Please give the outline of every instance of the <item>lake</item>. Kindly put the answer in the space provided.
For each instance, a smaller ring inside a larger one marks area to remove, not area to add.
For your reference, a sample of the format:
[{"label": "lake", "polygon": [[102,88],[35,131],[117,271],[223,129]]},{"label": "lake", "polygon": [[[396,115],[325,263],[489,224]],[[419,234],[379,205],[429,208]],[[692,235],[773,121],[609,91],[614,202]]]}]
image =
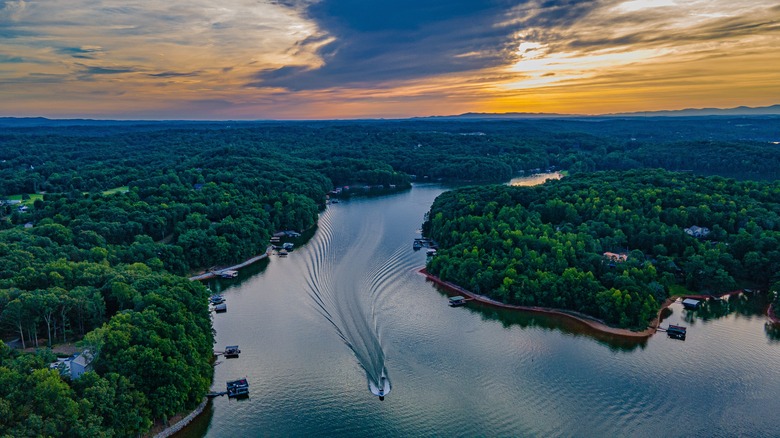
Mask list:
[{"label": "lake", "polygon": [[[437,185],[415,185],[410,191],[375,198],[353,198],[327,207],[312,238],[285,257],[275,257],[242,271],[240,278],[211,283],[225,294],[228,312],[213,315],[218,350],[237,343],[243,351],[238,359],[222,359],[215,369],[214,391],[224,391],[225,381],[247,376],[251,397],[242,401],[219,397],[180,437],[289,436],[777,436],[777,414],[780,409],[780,334],[766,323],[762,298],[738,297],[690,312],[675,303],[665,323],[688,325],[687,341],[672,340],[661,333],[641,342],[601,335],[571,320],[553,316],[510,311],[472,303],[455,309],[447,306],[447,296],[417,272],[425,263],[425,251],[413,251],[412,243],[434,198],[444,190]],[[368,382],[385,372],[393,387],[383,402],[369,392]]]}]

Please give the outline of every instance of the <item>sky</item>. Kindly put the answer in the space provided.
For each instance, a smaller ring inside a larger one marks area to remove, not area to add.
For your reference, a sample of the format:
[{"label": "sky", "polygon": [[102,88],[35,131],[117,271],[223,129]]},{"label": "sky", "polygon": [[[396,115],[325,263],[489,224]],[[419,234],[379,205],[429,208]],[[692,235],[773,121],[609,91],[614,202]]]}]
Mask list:
[{"label": "sky", "polygon": [[593,114],[709,107],[766,106],[780,103],[780,3],[773,0],[189,0],[0,0],[0,116],[117,119],[284,119],[391,118],[483,112],[549,112],[567,114]]}]

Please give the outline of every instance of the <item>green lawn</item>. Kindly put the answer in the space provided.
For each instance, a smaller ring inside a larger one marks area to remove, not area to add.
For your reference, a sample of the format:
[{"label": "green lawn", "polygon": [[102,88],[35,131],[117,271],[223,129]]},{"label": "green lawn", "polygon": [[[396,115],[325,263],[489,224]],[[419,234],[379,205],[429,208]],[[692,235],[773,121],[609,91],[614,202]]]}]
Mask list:
[{"label": "green lawn", "polygon": [[670,286],[669,291],[670,296],[680,296],[691,295],[695,295],[698,293],[688,290],[685,286],[677,284],[675,284]]},{"label": "green lawn", "polygon": [[[39,194],[29,194],[29,199],[22,200],[23,194],[17,194],[6,196],[5,199],[10,200],[14,200],[23,201],[20,205],[32,206],[35,200],[43,198],[43,194]],[[102,192],[103,195],[109,195],[117,193],[124,193],[129,191],[129,186],[122,186],[116,188],[110,189]]]},{"label": "green lawn", "polygon": [[103,195],[110,195],[116,193],[125,193],[129,191],[129,187],[127,186],[123,186],[119,187],[103,191]]},{"label": "green lawn", "polygon": [[25,205],[30,206],[38,199],[42,199],[43,198],[43,194],[31,194],[29,195],[29,199],[21,201],[24,195],[22,194],[14,194],[16,195],[11,195],[6,197],[7,200],[17,200],[22,202],[21,205]]}]

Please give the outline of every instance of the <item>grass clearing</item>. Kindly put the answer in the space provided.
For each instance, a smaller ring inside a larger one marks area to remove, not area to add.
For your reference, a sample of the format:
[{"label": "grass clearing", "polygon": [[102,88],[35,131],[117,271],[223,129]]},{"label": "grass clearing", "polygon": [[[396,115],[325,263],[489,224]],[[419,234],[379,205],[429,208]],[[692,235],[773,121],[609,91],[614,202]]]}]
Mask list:
[{"label": "grass clearing", "polygon": [[102,192],[104,196],[105,195],[109,195],[117,193],[125,193],[129,191],[129,186],[123,186],[111,189]]}]

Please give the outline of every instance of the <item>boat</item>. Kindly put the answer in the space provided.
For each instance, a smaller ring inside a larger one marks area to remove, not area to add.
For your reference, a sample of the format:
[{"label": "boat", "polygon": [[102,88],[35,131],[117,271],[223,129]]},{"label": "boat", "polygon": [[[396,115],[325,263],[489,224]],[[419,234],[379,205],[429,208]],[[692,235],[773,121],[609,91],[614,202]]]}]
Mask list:
[{"label": "boat", "polygon": [[418,250],[422,248],[422,242],[418,240],[415,240],[413,244],[413,248],[414,250]]},{"label": "boat", "polygon": [[293,243],[287,242],[282,245],[282,247],[283,249],[289,251],[293,249],[294,245]]},{"label": "boat", "polygon": [[220,304],[225,302],[225,300],[223,296],[219,294],[215,295],[212,295],[209,300],[211,304],[215,305]]},{"label": "boat", "polygon": [[380,400],[384,400],[384,397],[390,392],[391,388],[390,382],[386,375],[384,371],[383,371],[380,378],[380,382],[377,384],[371,379],[369,379],[369,388],[372,394],[378,396]]},{"label": "boat", "polygon": [[234,270],[224,270],[219,273],[219,275],[223,278],[234,278],[238,276],[238,271]]},{"label": "boat", "polygon": [[454,307],[460,306],[466,304],[466,300],[465,297],[461,296],[454,296],[449,298],[449,306]]},{"label": "boat", "polygon": [[248,379],[244,378],[226,382],[227,393],[228,397],[235,398],[239,398],[248,397],[249,393],[249,385],[247,380]]},{"label": "boat", "polygon": [[227,308],[225,303],[223,303],[215,305],[214,310],[218,313],[222,313],[227,311]]},{"label": "boat", "polygon": [[287,250],[283,249],[282,249],[278,251],[278,255],[282,257],[286,257],[288,254]]},{"label": "boat", "polygon": [[223,354],[224,354],[225,358],[238,358],[240,353],[240,350],[238,345],[233,345],[235,346],[226,346]]}]

